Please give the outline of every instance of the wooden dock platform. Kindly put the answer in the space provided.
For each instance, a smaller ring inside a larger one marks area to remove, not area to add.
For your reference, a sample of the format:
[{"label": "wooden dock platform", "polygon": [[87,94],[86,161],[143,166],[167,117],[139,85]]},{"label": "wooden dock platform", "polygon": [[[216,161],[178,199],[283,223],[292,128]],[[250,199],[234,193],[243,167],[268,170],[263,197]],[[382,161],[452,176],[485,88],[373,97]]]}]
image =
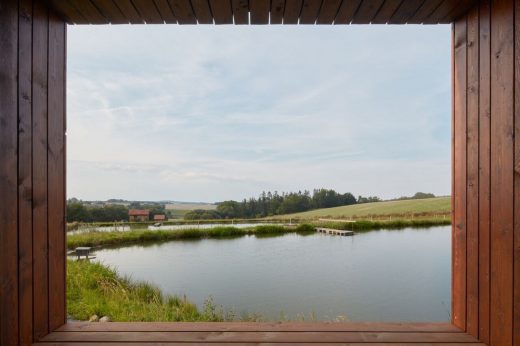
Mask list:
[{"label": "wooden dock platform", "polygon": [[317,232],[324,233],[332,235],[349,236],[355,235],[353,231],[344,230],[340,230],[327,228],[317,227],[316,230]]}]

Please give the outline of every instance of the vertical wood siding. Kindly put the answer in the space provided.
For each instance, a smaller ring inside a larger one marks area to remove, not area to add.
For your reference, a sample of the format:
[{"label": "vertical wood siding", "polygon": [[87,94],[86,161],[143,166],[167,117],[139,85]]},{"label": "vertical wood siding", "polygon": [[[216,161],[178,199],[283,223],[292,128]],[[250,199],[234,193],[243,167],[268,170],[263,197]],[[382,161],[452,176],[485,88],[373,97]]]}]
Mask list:
[{"label": "vertical wood siding", "polygon": [[454,184],[453,263],[453,322],[482,341],[493,346],[520,345],[520,233],[519,229],[520,209],[520,172],[514,172],[519,163],[520,139],[519,109],[520,97],[520,74],[519,23],[517,18],[520,10],[520,0],[481,0],[479,5],[454,23],[453,27],[454,43],[454,153],[453,180]]},{"label": "vertical wood siding", "polygon": [[49,11],[44,2],[36,0],[1,0],[0,5],[0,221],[0,345],[27,345],[65,322],[65,147],[65,23]]}]

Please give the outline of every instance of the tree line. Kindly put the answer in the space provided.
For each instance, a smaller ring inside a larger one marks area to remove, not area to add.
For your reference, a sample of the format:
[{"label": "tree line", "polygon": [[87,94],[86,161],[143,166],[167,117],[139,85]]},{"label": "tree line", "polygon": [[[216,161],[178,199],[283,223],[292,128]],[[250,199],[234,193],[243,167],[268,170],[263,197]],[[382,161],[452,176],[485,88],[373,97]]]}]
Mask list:
[{"label": "tree line", "polygon": [[126,221],[130,220],[128,215],[129,209],[145,209],[150,211],[150,219],[153,220],[153,216],[159,214],[166,214],[165,206],[160,204],[143,204],[139,202],[131,202],[128,206],[115,204],[106,204],[102,206],[86,206],[83,202],[76,199],[71,199],[67,201],[67,222],[103,222]]},{"label": "tree line", "polygon": [[253,198],[245,199],[240,202],[232,200],[225,201],[218,203],[216,210],[195,210],[190,212],[185,215],[185,219],[209,219],[232,218],[254,218],[296,213],[315,209],[326,208],[362,203],[377,202],[382,200],[374,196],[367,197],[359,196],[357,198],[351,193],[339,193],[331,189],[314,189],[311,195],[310,191],[282,193],[274,192],[264,192],[257,198]]}]

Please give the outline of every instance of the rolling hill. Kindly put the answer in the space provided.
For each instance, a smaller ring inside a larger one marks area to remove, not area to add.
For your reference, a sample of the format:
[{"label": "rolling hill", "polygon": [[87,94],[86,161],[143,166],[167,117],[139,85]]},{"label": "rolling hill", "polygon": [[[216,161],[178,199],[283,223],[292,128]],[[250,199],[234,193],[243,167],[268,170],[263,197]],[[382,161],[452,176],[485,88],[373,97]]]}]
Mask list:
[{"label": "rolling hill", "polygon": [[279,218],[311,219],[331,217],[329,218],[347,218],[355,216],[384,215],[391,215],[415,213],[416,214],[422,213],[441,214],[449,213],[451,210],[451,197],[437,197],[435,198],[408,200],[392,201],[376,202],[329,208],[318,209],[305,212],[276,216]]}]

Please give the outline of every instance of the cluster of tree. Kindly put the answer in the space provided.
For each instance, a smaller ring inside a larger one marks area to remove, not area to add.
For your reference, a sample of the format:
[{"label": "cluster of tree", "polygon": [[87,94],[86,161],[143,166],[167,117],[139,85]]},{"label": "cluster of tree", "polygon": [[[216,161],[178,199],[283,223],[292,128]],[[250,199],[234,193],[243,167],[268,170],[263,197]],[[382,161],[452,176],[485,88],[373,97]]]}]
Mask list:
[{"label": "cluster of tree", "polygon": [[241,202],[231,200],[218,203],[216,211],[221,218],[248,218],[263,217],[301,212],[315,209],[326,208],[370,202],[381,201],[376,197],[366,197],[360,196],[356,199],[352,194],[347,192],[342,194],[330,189],[315,189],[312,194],[308,191],[277,194],[278,192],[264,192],[257,198],[245,199]]},{"label": "cluster of tree", "polygon": [[218,212],[215,210],[208,210],[196,209],[198,210],[194,210],[190,211],[184,215],[184,219],[189,220],[200,220],[217,219],[221,219],[222,215]]},{"label": "cluster of tree", "polygon": [[81,203],[76,202],[72,203],[67,203],[67,222],[103,222],[124,221],[128,221],[128,208],[121,205],[108,205],[101,207],[87,207]]},{"label": "cluster of tree", "polygon": [[154,215],[163,214],[168,215],[163,204],[152,204],[137,202],[132,202],[127,206],[119,204],[90,205],[83,202],[75,198],[72,198],[67,201],[67,222],[103,222],[128,221],[129,219],[128,213],[129,209],[145,209],[150,211],[150,219],[153,220]]},{"label": "cluster of tree", "polygon": [[396,199],[398,200],[403,200],[420,199],[435,198],[436,196],[432,193],[416,192],[413,196],[409,197],[410,196],[403,196]]}]

